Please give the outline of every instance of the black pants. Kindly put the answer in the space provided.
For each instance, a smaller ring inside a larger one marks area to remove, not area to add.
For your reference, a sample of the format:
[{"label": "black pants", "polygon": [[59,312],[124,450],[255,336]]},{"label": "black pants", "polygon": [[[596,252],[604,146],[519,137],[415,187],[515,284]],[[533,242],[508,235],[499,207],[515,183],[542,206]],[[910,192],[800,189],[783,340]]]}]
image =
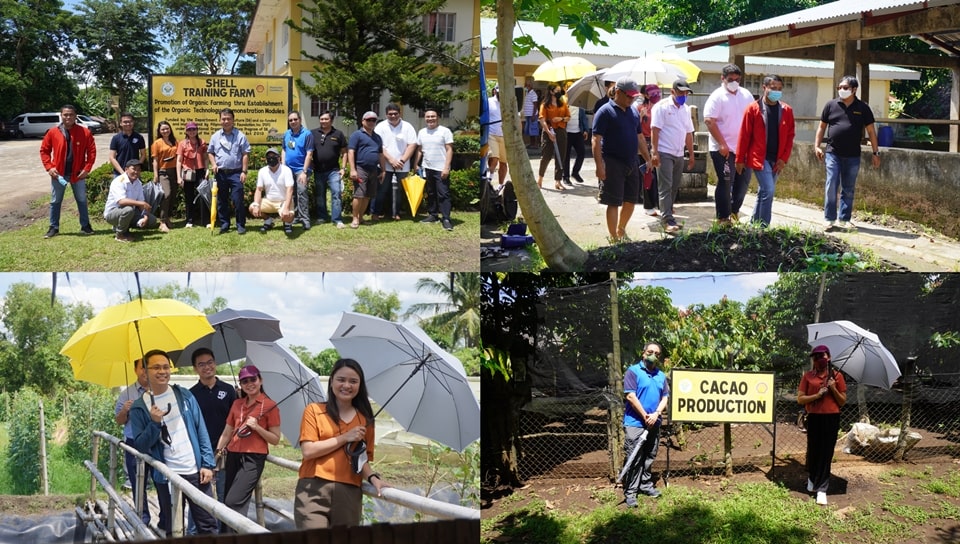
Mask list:
[{"label": "black pants", "polygon": [[[172,528],[173,510],[172,497],[168,483],[159,483],[155,481],[155,485],[157,489],[161,524],[160,528],[164,530],[168,536],[172,536]],[[190,513],[197,530],[197,534],[217,534],[217,520],[212,514],[202,507],[195,504],[184,494],[184,498],[190,506]],[[199,472],[197,473],[179,475],[207,495],[213,498],[211,482],[201,485],[199,481]]]},{"label": "black pants", "polygon": [[826,493],[829,486],[830,471],[840,425],[840,414],[807,414],[807,467],[809,474],[809,478],[813,484],[814,491]]},{"label": "black pants", "polygon": [[450,181],[449,176],[445,179],[441,177],[441,171],[436,170],[424,169],[426,182],[425,186],[427,205],[427,209],[430,215],[435,216],[439,216],[449,220],[452,206],[450,188]]},{"label": "black pants", "polygon": [[[578,176],[585,158],[585,144],[582,131],[577,133],[567,133],[567,144],[564,161],[564,173],[563,177],[565,181],[569,181],[571,174]],[[575,151],[577,155],[572,171],[570,167],[571,149]]]},{"label": "black pants", "polygon": [[[224,504],[241,515],[247,515],[249,502],[262,474],[267,455],[254,453],[237,453],[228,451],[225,466],[226,478]],[[231,533],[236,532],[226,524],[222,523],[220,533]]]}]

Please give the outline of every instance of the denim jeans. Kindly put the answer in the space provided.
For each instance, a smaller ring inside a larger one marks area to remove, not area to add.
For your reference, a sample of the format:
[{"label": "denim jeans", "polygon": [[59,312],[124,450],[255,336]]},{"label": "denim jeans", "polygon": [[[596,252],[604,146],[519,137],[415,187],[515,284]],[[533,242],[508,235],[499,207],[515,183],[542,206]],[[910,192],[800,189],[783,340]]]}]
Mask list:
[{"label": "denim jeans", "polygon": [[[738,214],[748,189],[750,178],[750,170],[745,168],[742,173],[737,174],[735,167],[735,153],[729,152],[725,161],[719,151],[711,151],[710,154],[718,180],[715,193],[715,206],[718,219],[729,218],[732,212]],[[729,181],[724,174],[724,162],[728,165],[731,178]]]},{"label": "denim jeans", "polygon": [[824,213],[826,221],[834,221],[838,219],[837,202],[837,194],[840,193],[839,216],[840,221],[851,221],[856,180],[860,164],[860,157],[842,157],[828,151],[825,155],[826,172],[825,201]]},{"label": "denim jeans", "polygon": [[[764,227],[768,226],[771,222],[775,184],[778,176],[773,172],[771,163],[768,161],[764,161],[762,170],[754,170],[759,184],[757,199],[752,216],[752,222],[758,222]],[[745,172],[749,173],[750,169],[744,169]]]},{"label": "denim jeans", "polygon": [[229,228],[230,224],[230,206],[232,201],[237,225],[245,227],[246,209],[244,202],[244,188],[240,178],[240,172],[227,175],[220,171],[218,171],[215,178],[218,188],[217,217],[220,228],[225,229]]},{"label": "denim jeans", "polygon": [[[59,229],[60,225],[60,220],[61,206],[65,195],[66,187],[56,179],[51,178],[51,185],[52,189],[49,218],[51,227]],[[81,228],[90,226],[87,201],[85,180],[79,180],[73,183],[68,183],[72,190],[78,209]]]},{"label": "denim jeans", "polygon": [[[318,221],[331,221],[335,223],[342,222],[342,204],[341,200],[342,190],[342,180],[338,169],[323,171],[315,171],[317,218]],[[326,200],[326,195],[328,187],[331,193],[331,214],[328,214]]]},{"label": "denim jeans", "polygon": [[405,194],[401,183],[404,178],[409,175],[409,171],[388,171],[385,172],[383,182],[379,185],[376,197],[371,203],[371,207],[376,215],[394,217],[399,215],[401,201],[401,197]]},{"label": "denim jeans", "polygon": [[[190,506],[190,515],[195,525],[197,534],[201,535],[208,534],[216,534],[218,530],[217,519],[209,512],[196,504],[184,494],[183,498]],[[172,536],[173,512],[172,495],[168,483],[155,483],[158,494],[158,500],[161,512],[161,521],[164,525],[160,526],[168,536]],[[210,482],[201,485],[199,481],[199,473],[181,474],[182,477],[203,493],[212,497],[212,491]]]}]

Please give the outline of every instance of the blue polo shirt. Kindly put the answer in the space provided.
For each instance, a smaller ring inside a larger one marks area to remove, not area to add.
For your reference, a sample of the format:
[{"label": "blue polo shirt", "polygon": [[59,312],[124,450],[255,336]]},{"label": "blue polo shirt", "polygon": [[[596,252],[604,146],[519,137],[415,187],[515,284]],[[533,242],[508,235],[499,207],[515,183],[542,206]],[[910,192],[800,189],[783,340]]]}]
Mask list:
[{"label": "blue polo shirt", "polygon": [[208,153],[214,155],[216,166],[220,169],[239,170],[242,166],[242,156],[250,152],[250,145],[244,134],[239,129],[235,128],[229,133],[225,133],[222,128],[213,134],[208,145]]},{"label": "blue polo shirt", "polygon": [[292,129],[287,129],[282,141],[284,153],[284,164],[289,167],[294,174],[304,170],[305,159],[308,150],[312,151],[314,146],[313,141],[313,137],[311,131],[302,127],[298,134],[294,134]]},{"label": "blue polo shirt", "polygon": [[382,151],[382,140],[380,136],[375,133],[371,134],[367,134],[364,130],[360,129],[353,132],[349,138],[348,149],[355,151],[355,162],[358,168],[373,169],[378,167],[380,163],[380,155]]},{"label": "blue polo shirt", "polygon": [[[669,387],[665,373],[657,367],[652,372],[647,369],[644,363],[638,362],[628,368],[624,376],[624,395],[631,392],[635,394],[644,410],[648,413],[655,411],[661,399],[669,395]],[[629,402],[625,402],[624,419],[624,426],[644,428],[644,424],[641,419],[641,415],[637,413]]]},{"label": "blue polo shirt", "polygon": [[612,157],[628,164],[634,164],[638,163],[639,134],[641,133],[641,118],[635,107],[630,106],[624,111],[611,99],[594,114],[593,133],[602,136],[601,147],[603,157]]},{"label": "blue polo shirt", "polygon": [[[146,148],[146,143],[142,135],[134,131],[129,136],[121,132],[114,135],[111,139],[110,146],[110,150],[116,152],[116,157],[118,162],[121,166],[125,166],[128,160],[140,158],[140,150]],[[122,173],[115,170],[116,175]]]}]

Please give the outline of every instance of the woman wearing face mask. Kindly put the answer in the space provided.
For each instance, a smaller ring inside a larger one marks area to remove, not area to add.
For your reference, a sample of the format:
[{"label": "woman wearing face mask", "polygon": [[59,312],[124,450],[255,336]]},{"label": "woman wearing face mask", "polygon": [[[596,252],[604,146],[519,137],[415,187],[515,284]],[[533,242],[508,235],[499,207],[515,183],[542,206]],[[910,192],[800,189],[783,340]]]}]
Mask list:
[{"label": "woman wearing face mask", "polygon": [[813,365],[812,369],[805,373],[801,379],[798,391],[798,403],[806,408],[807,416],[807,449],[806,456],[809,475],[807,486],[808,492],[816,492],[816,503],[826,506],[832,460],[840,424],[840,408],[846,403],[846,385],[842,374],[835,372],[831,367],[830,349],[824,345],[814,347],[810,355]]},{"label": "woman wearing face mask", "polygon": [[656,343],[649,343],[645,347],[640,361],[628,368],[624,376],[624,389],[625,399],[624,422],[625,439],[624,443],[625,461],[625,471],[623,481],[625,503],[629,508],[638,507],[637,495],[642,494],[653,498],[660,496],[660,491],[655,488],[651,468],[657,454],[662,416],[666,408],[670,390],[665,373],[657,367],[662,353],[662,347]]},{"label": "woman wearing face mask", "polygon": [[788,161],[792,152],[795,134],[795,124],[792,107],[781,101],[783,82],[778,75],[765,75],[762,86],[762,97],[748,106],[744,112],[736,145],[735,160],[735,168],[738,175],[742,174],[746,168],[752,169],[758,179],[758,194],[751,221],[763,227],[769,226],[772,216],[772,205],[776,180]]},{"label": "woman wearing face mask", "polygon": [[541,159],[539,167],[538,186],[542,188],[543,178],[550,161],[554,160],[555,174],[555,188],[561,191],[565,189],[561,182],[563,178],[563,166],[566,162],[565,150],[567,146],[566,133],[566,126],[570,118],[570,112],[563,97],[563,89],[558,83],[551,83],[548,88],[548,93],[540,107],[539,120],[542,129],[541,142]]}]

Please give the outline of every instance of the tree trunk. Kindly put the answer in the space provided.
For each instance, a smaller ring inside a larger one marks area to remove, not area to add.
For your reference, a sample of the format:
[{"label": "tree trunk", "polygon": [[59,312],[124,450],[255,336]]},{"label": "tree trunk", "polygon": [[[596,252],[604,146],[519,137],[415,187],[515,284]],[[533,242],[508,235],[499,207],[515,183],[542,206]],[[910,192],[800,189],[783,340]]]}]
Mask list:
[{"label": "tree trunk", "polygon": [[[587,253],[573,242],[566,234],[545,201],[535,179],[518,124],[511,122],[503,122],[503,130],[511,176],[520,209],[546,263],[552,270],[567,272],[580,270],[587,257]],[[515,88],[513,53],[513,31],[516,21],[513,0],[497,0],[497,44],[498,80],[500,88],[505,90],[500,96],[502,109],[505,119],[518,110],[515,94],[511,91]]]}]

